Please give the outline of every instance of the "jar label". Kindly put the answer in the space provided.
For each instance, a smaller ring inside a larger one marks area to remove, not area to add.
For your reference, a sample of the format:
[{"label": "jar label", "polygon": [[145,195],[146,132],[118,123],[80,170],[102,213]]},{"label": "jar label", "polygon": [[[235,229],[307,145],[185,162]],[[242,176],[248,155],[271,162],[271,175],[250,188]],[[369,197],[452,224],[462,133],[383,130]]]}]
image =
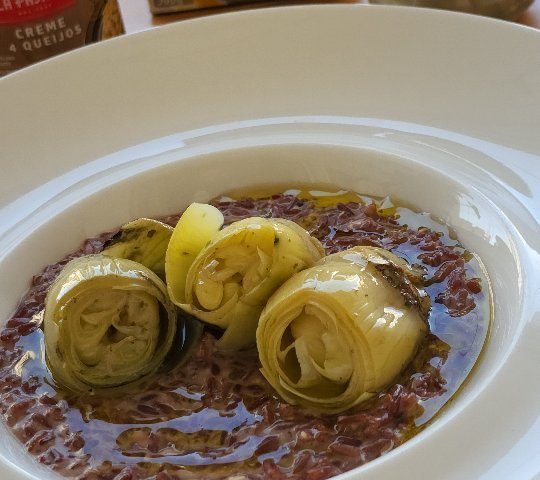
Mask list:
[{"label": "jar label", "polygon": [[0,0],[0,77],[30,64],[78,47],[82,46],[95,40],[102,10],[106,0]]},{"label": "jar label", "polygon": [[25,22],[38,19],[55,13],[74,4],[76,0],[0,0],[0,24],[11,24]]}]

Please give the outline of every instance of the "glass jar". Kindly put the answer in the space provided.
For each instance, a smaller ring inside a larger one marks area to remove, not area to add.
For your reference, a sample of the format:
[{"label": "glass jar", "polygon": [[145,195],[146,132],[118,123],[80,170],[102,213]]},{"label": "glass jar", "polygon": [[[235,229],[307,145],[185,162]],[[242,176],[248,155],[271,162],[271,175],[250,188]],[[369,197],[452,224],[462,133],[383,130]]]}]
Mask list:
[{"label": "glass jar", "polygon": [[[31,64],[53,56],[114,35],[121,33],[122,28],[116,0],[0,0],[0,77]],[[115,21],[109,21],[109,17]]]},{"label": "glass jar", "polygon": [[403,5],[444,9],[453,10],[511,20],[515,19],[532,4],[533,0],[368,0],[373,4],[380,4]]}]

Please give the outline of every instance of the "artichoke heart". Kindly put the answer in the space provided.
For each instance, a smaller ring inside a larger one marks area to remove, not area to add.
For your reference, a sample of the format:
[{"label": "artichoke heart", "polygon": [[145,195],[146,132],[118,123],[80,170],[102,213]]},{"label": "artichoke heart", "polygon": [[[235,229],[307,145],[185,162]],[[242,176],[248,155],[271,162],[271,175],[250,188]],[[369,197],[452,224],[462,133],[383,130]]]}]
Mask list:
[{"label": "artichoke heart", "polygon": [[56,381],[75,392],[87,392],[127,384],[156,371],[171,348],[176,331],[177,321],[175,307],[167,296],[166,287],[162,280],[147,267],[127,259],[120,259],[99,255],[89,255],[72,260],[64,268],[49,290],[46,299],[44,317],[45,345],[48,364]]},{"label": "artichoke heart", "polygon": [[412,359],[427,330],[427,317],[430,307],[429,298],[414,285],[422,275],[397,256],[383,249],[371,247],[355,247],[348,250],[325,257],[314,266],[299,273],[283,284],[270,299],[262,313],[256,334],[262,374],[284,399],[291,404],[300,404],[327,413],[341,412],[368,399],[388,386],[403,370]]},{"label": "artichoke heart", "polygon": [[161,278],[165,280],[165,255],[173,230],[170,226],[156,220],[144,218],[140,218],[122,226],[120,231],[106,244],[102,254],[112,257],[129,259],[139,263],[150,269]]},{"label": "artichoke heart", "polygon": [[[325,255],[321,244],[298,225],[288,220],[253,217],[236,222],[209,236],[207,244],[198,243],[202,247],[193,259],[193,250],[186,250],[185,261],[179,269],[167,264],[167,280],[171,299],[185,311],[205,322],[226,330],[218,343],[222,349],[236,350],[254,345],[259,316],[267,300],[280,285],[294,274],[312,265]],[[209,231],[194,223],[188,224],[181,217],[166,254],[170,258],[185,247],[179,248],[174,242],[176,235],[185,242],[201,230]]]}]

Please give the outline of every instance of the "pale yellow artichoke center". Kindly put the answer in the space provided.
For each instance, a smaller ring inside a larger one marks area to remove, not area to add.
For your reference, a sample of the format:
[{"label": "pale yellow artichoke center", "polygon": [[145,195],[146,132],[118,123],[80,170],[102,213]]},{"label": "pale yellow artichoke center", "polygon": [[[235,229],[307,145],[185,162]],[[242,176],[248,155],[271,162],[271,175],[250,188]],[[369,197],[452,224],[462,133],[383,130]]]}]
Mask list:
[{"label": "pale yellow artichoke center", "polygon": [[316,395],[321,398],[337,396],[345,390],[353,372],[353,364],[352,355],[349,344],[342,331],[338,329],[336,318],[332,313],[316,305],[308,304],[299,309],[287,328],[281,342],[281,350],[278,355],[282,369],[286,376],[285,383],[297,390],[302,391],[308,395]]},{"label": "pale yellow artichoke center", "polygon": [[141,291],[104,288],[77,296],[67,307],[64,318],[69,319],[71,349],[77,359],[95,374],[99,373],[113,377],[138,368],[135,366],[147,363],[153,356],[157,345],[159,333],[159,304],[156,298],[145,292]]},{"label": "pale yellow artichoke center", "polygon": [[204,265],[197,273],[194,288],[195,299],[202,309],[209,311],[217,310],[231,301],[248,294],[264,281],[270,270],[272,263],[272,245],[261,245],[249,238],[245,238],[240,243],[222,246],[212,255],[207,258]]}]

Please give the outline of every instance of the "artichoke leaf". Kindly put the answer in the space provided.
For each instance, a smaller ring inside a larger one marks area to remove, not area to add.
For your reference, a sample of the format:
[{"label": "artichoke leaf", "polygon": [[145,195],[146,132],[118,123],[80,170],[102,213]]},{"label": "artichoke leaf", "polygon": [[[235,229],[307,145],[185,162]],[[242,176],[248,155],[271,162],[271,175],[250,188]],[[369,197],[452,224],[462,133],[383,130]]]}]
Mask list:
[{"label": "artichoke leaf", "polygon": [[362,402],[386,388],[402,371],[412,359],[427,330],[428,306],[426,309],[425,294],[416,288],[409,278],[410,272],[399,258],[389,252],[374,247],[355,247],[348,250],[325,257],[312,267],[296,274],[281,286],[269,300],[261,314],[256,334],[263,375],[286,401],[329,413],[338,413]]},{"label": "artichoke leaf", "polygon": [[[280,285],[295,273],[311,266],[325,254],[321,244],[298,225],[287,220],[252,217],[234,223],[215,233],[191,261],[186,273],[187,261],[183,269],[167,270],[167,280],[172,301],[185,311],[205,322],[223,328],[225,332],[219,342],[220,348],[235,350],[255,345],[255,334],[259,316],[267,300]],[[182,231],[182,238],[188,238],[199,226],[194,221]],[[174,248],[174,233],[168,250]],[[179,291],[183,285],[184,293]]]},{"label": "artichoke leaf", "polygon": [[101,253],[110,257],[123,258],[135,261],[145,266],[157,274],[160,278],[165,279],[165,255],[173,230],[170,226],[156,220],[145,218],[140,218],[122,226],[120,230],[105,246],[105,248]]},{"label": "artichoke leaf", "polygon": [[185,303],[185,295],[187,275],[192,264],[199,253],[215,236],[223,225],[224,219],[220,211],[211,205],[192,203],[184,212],[175,227],[165,255],[165,268],[168,292],[172,301],[178,305]]},{"label": "artichoke leaf", "polygon": [[94,392],[135,382],[156,371],[160,366],[171,348],[177,327],[176,308],[168,298],[165,283],[147,267],[127,259],[114,258],[102,255],[89,255],[72,260],[66,265],[48,291],[45,304],[44,319],[45,345],[47,362],[55,380],[71,390],[78,392]]}]

